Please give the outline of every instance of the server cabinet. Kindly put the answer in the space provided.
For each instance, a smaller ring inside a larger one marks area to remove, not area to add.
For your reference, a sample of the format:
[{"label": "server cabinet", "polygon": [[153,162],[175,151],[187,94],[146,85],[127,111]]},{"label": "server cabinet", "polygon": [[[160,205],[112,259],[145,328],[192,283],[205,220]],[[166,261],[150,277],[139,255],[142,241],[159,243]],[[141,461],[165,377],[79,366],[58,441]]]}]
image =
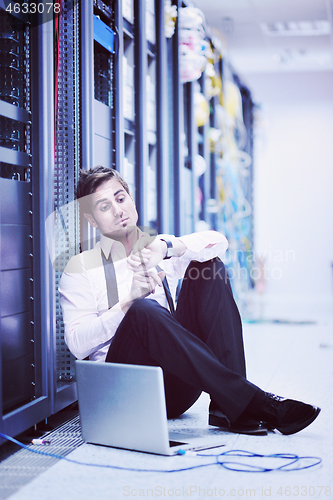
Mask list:
[{"label": "server cabinet", "polygon": [[[0,61],[2,77],[0,88],[0,289],[0,339],[1,363],[0,406],[1,414],[0,427],[3,432],[15,435],[50,415],[49,383],[48,372],[50,330],[45,320],[47,306],[41,307],[42,297],[49,294],[44,285],[48,282],[48,262],[42,245],[46,207],[40,195],[45,166],[52,167],[52,157],[47,155],[46,143],[53,139],[48,133],[49,128],[45,118],[52,120],[52,108],[38,112],[36,97],[46,105],[51,102],[46,73],[39,75],[38,68],[44,58],[49,58],[52,45],[46,24],[31,28],[20,15],[9,15],[3,3],[0,8]],[[35,58],[30,57],[33,51]]]},{"label": "server cabinet", "polygon": [[178,183],[174,184],[174,175],[169,175],[172,152],[170,145],[170,133],[179,139],[179,135],[173,126],[171,133],[169,125],[173,119],[173,113],[178,114],[170,104],[169,95],[179,91],[179,80],[173,79],[172,88],[168,84],[169,67],[168,48],[168,41],[173,45],[171,66],[175,68],[178,64],[178,49],[175,43],[165,37],[164,0],[142,0],[138,1],[124,0],[116,3],[116,30],[119,37],[115,59],[115,105],[116,121],[115,125],[116,167],[124,176],[136,201],[139,214],[139,224],[158,232],[173,232],[175,211],[173,202],[174,190],[179,189]]},{"label": "server cabinet", "polygon": [[55,110],[54,131],[54,166],[52,191],[53,195],[53,209],[54,225],[49,225],[51,234],[48,241],[53,270],[52,283],[49,294],[53,299],[52,313],[53,317],[51,341],[52,345],[50,370],[52,375],[52,414],[73,402],[76,398],[74,358],[68,350],[64,340],[64,329],[58,287],[64,268],[71,257],[79,252],[79,214],[74,202],[76,185],[80,163],[80,146],[81,142],[80,129],[80,46],[79,29],[80,3],[73,0],[64,0],[61,4],[60,14],[54,18],[54,43],[55,49],[54,61],[55,73],[54,78],[55,82],[54,97]]}]

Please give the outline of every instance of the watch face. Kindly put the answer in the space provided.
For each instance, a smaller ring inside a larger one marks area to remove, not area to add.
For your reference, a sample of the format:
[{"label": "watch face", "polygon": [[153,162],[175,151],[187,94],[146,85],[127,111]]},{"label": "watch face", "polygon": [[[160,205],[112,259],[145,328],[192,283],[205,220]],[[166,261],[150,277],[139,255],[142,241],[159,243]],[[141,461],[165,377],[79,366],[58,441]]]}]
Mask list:
[{"label": "watch face", "polygon": [[173,247],[171,242],[168,242],[167,256],[170,258],[173,256]]}]

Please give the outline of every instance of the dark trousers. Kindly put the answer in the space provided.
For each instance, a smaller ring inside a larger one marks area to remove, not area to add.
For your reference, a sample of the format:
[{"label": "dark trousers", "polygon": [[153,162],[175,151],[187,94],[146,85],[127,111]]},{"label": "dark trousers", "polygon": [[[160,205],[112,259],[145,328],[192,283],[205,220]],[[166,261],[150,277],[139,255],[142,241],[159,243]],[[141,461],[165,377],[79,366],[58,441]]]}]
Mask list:
[{"label": "dark trousers", "polygon": [[202,263],[192,261],[186,271],[179,296],[176,310],[173,315],[166,309],[153,300],[147,299],[139,299],[134,302],[120,324],[112,341],[106,360],[108,362],[161,366],[163,370],[168,418],[172,418],[183,413],[197,400],[203,390],[211,395],[211,409],[219,408],[233,422],[244,410],[259,389],[245,378],[246,374],[241,321],[237,306],[234,300],[226,270],[220,259],[216,258]]}]

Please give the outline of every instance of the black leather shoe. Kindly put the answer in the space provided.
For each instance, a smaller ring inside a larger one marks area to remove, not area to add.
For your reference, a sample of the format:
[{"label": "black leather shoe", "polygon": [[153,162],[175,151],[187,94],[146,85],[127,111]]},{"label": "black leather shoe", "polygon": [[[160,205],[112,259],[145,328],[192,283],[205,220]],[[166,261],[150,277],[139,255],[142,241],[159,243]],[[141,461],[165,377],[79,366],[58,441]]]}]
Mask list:
[{"label": "black leather shoe", "polygon": [[275,395],[270,393],[265,393],[262,410],[260,413],[262,420],[267,424],[267,428],[271,429],[275,428],[283,434],[288,435],[296,433],[300,431],[312,423],[320,413],[321,409],[295,400],[287,399]]},{"label": "black leather shoe", "polygon": [[263,423],[259,421],[249,417],[250,418],[243,417],[236,420],[235,422],[231,423],[227,417],[219,410],[214,410],[209,412],[209,425],[215,426],[226,432],[230,432],[235,433],[253,435],[267,435],[267,429]]}]

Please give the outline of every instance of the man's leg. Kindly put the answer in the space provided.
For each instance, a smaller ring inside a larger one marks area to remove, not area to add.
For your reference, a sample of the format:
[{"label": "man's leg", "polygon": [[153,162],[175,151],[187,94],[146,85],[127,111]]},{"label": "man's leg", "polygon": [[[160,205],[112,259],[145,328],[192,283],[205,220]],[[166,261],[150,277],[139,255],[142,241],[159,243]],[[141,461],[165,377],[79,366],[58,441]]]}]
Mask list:
[{"label": "man's leg", "polygon": [[[106,360],[108,362],[124,363],[151,366],[160,366],[160,364],[151,356],[149,352],[139,341],[133,330],[133,324],[126,315],[123,321],[119,327],[112,341]],[[178,377],[167,370],[163,369],[164,385],[167,413],[168,418],[173,418],[179,416],[192,406],[199,397],[202,391],[196,387],[185,382]],[[149,300],[145,300],[142,305],[149,307]],[[155,327],[151,325],[150,331],[153,332]],[[165,310],[166,314],[171,318],[170,314]],[[140,325],[144,324],[139,320]]]},{"label": "man's leg", "polygon": [[133,359],[132,363],[156,364],[191,387],[208,392],[228,418],[232,424],[240,417],[241,421],[251,418],[267,422],[271,429],[276,428],[284,434],[290,434],[298,432],[307,426],[318,416],[320,409],[301,402],[282,398],[266,393],[246,380],[243,376],[231,371],[223,365],[209,348],[200,339],[184,328],[172,317],[168,311],[153,300],[138,299],[131,307],[120,325],[111,344],[107,357],[107,361],[126,363]]},{"label": "man's leg", "polygon": [[[234,300],[226,270],[221,260],[217,258],[205,263],[191,262],[186,272],[182,286],[177,306],[176,317],[183,326],[205,342],[212,350],[221,363],[231,370],[245,377],[245,363],[241,322],[238,310]],[[267,422],[269,428],[276,428],[284,434],[291,434],[299,431],[308,425],[318,416],[320,409],[297,401],[286,399],[258,390],[244,411],[234,423],[225,427],[229,430],[241,429],[241,432],[252,433],[255,426],[251,423],[260,420]],[[212,394],[210,409],[210,424],[225,426],[223,412],[229,415]],[[219,405],[222,410],[222,418],[220,414]]]},{"label": "man's leg", "polygon": [[[153,300],[145,299],[138,299],[132,305],[118,328],[109,350],[106,361],[113,362],[159,365],[166,372],[176,377],[191,388],[191,399],[196,399],[202,390],[209,393],[231,421],[235,420],[245,409],[255,394],[261,391],[242,376],[230,370],[219,361],[212,351],[203,341],[181,326],[178,322],[168,311]],[[173,415],[173,411],[170,410],[169,414]]]},{"label": "man's leg", "polygon": [[[210,348],[221,363],[234,372],[246,377],[245,361],[241,320],[238,309],[233,296],[229,280],[225,266],[219,257],[203,263],[192,261],[188,267],[182,285],[178,300],[175,317],[184,328],[190,331],[204,342]],[[218,406],[215,401],[211,399],[210,410],[216,410]]]}]

